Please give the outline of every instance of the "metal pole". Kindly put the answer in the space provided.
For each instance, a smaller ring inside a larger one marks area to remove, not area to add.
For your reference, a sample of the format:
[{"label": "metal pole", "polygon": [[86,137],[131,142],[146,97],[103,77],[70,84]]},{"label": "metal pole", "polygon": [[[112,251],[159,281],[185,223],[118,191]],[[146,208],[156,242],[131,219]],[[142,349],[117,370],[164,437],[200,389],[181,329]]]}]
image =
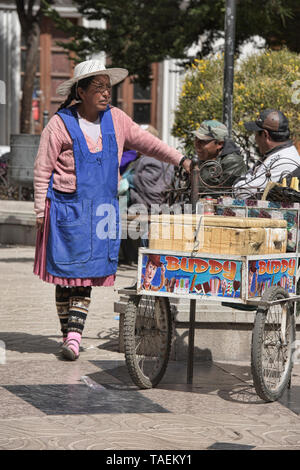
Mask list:
[{"label": "metal pole", "polygon": [[49,113],[46,109],[43,113],[43,128],[45,128],[48,122],[49,118]]},{"label": "metal pole", "polygon": [[224,68],[223,102],[223,123],[227,126],[229,137],[232,135],[232,120],[233,98],[234,69],[235,32],[236,16],[236,0],[226,0],[225,27],[224,26],[225,34]]},{"label": "metal pole", "polygon": [[191,195],[192,213],[195,214],[196,212],[196,208],[199,196],[199,179],[200,175],[199,162],[198,158],[195,154],[192,159],[191,172]]},{"label": "metal pole", "polygon": [[[196,300],[192,299],[194,300],[190,300],[190,308],[189,331],[188,352],[187,373],[187,383],[192,385],[193,379],[194,350],[195,323]],[[196,206],[198,201],[199,193],[199,164],[198,157],[194,156],[192,160],[191,181],[191,194],[192,214],[196,213]]]}]

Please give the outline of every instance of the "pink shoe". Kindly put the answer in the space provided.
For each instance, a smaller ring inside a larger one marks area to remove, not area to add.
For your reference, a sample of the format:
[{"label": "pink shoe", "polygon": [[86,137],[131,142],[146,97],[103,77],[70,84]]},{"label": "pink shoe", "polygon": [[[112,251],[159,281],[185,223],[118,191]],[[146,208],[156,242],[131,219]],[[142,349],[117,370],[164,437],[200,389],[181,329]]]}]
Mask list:
[{"label": "pink shoe", "polygon": [[65,341],[61,349],[61,351],[64,357],[69,360],[73,361],[79,358],[79,348],[81,339],[81,335],[79,333],[71,332],[72,333],[68,333],[67,339]]}]

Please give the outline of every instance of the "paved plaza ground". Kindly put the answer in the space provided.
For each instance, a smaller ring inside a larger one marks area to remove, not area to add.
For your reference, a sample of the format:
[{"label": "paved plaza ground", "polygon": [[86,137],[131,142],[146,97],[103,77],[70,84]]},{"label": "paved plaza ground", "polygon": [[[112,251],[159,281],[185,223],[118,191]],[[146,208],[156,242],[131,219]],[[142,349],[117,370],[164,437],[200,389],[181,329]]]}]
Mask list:
[{"label": "paved plaza ground", "polygon": [[133,385],[127,371],[123,354],[118,352],[119,321],[113,305],[119,298],[117,289],[131,285],[136,278],[136,267],[120,265],[115,287],[93,289],[91,306],[84,334],[80,359],[74,363],[62,360],[58,353],[61,339],[54,301],[54,286],[44,283],[32,274],[34,247],[0,246],[1,325],[0,340],[6,344],[0,356],[0,450],[22,449],[61,450],[65,449],[130,450],[174,450],[235,449],[300,450],[300,364],[293,368],[292,386],[279,402],[265,403],[258,398],[253,387],[249,363],[199,362],[195,364],[193,385],[186,385],[186,361],[170,362],[166,374],[157,388],[149,390],[140,390]]}]

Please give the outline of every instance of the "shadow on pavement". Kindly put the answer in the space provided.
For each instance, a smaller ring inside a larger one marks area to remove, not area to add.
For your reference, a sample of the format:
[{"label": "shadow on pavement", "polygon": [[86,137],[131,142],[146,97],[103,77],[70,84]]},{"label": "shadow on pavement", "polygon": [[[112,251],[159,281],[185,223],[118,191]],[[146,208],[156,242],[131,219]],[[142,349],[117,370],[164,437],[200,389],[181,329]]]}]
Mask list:
[{"label": "shadow on pavement", "polygon": [[265,403],[256,393],[254,386],[251,384],[243,384],[235,386],[232,390],[218,390],[218,396],[224,400],[232,403],[247,404],[261,404]]},{"label": "shadow on pavement", "polygon": [[48,415],[112,414],[127,413],[170,413],[167,409],[156,403],[134,390],[118,390],[103,388],[95,390],[83,384],[44,384],[42,385],[7,385],[3,387],[16,396]]},{"label": "shadow on pavement", "polygon": [[[56,353],[58,349],[59,342],[51,339],[44,335],[33,335],[26,333],[0,332],[0,340],[4,341],[6,350],[15,351],[22,353]],[[61,338],[58,336],[52,336],[55,338]]]},{"label": "shadow on pavement", "polygon": [[[256,395],[252,380],[250,366],[208,361],[195,361],[193,383],[187,385],[187,361],[169,361],[166,373],[156,388],[158,393],[160,390],[169,391],[171,396],[172,391],[206,395],[215,393],[221,399],[232,403],[257,405],[266,403]],[[149,399],[149,403],[140,398],[140,391],[131,379],[124,360],[88,360],[100,370],[87,375],[96,384],[100,385],[102,397],[98,405],[93,397],[90,408],[82,404],[80,409],[69,401],[70,413],[104,413],[104,403],[110,403],[108,392],[116,392],[120,401],[120,407],[116,407],[114,412],[119,413],[124,412],[125,401],[129,400],[129,409],[125,412],[130,412],[131,400],[140,403],[140,408],[134,408],[140,412],[170,412]],[[87,399],[86,385],[77,384],[73,385],[10,385],[6,388],[30,403],[30,395],[33,393],[33,405],[48,414],[61,414],[65,405],[63,397],[66,392],[68,396],[75,397],[77,392],[79,401]],[[52,336],[56,339],[41,335],[32,335],[25,333],[1,332],[0,338],[5,344],[6,350],[16,351],[22,353],[42,353],[57,354],[59,347],[57,340],[60,336]],[[292,388],[285,392],[279,403],[298,415],[300,411],[300,385],[293,385],[292,379]],[[109,339],[109,342],[98,346],[99,349],[105,349],[116,350],[118,337],[114,328],[102,339]],[[57,393],[61,395],[57,409],[50,402],[48,410],[47,400]],[[112,400],[118,400],[116,395]]]},{"label": "shadow on pavement", "polygon": [[292,384],[291,388],[286,390],[282,397],[278,400],[281,404],[289,409],[293,412],[298,415],[300,414],[300,386],[294,385]]},{"label": "shadow on pavement", "polygon": [[207,450],[250,450],[256,447],[256,446],[247,445],[230,443],[230,442],[217,442],[211,445],[212,446],[207,447]]},{"label": "shadow on pavement", "polygon": [[107,339],[107,341],[97,346],[98,349],[101,349],[115,352],[119,352],[119,329],[117,326],[116,328],[112,327],[112,328],[107,329],[103,332],[101,331],[97,333],[97,338],[102,341]]},{"label": "shadow on pavement", "polygon": [[[170,361],[165,374],[161,381],[156,388],[159,390],[179,391],[200,394],[208,394],[216,392],[219,397],[227,401],[249,404],[259,404],[264,403],[256,394],[251,381],[250,383],[242,382],[239,378],[223,368],[221,370],[217,363],[207,362],[196,362],[194,365],[194,378],[192,384],[187,384],[186,376],[187,374],[187,365],[185,361]],[[99,367],[100,371],[87,375],[94,381],[99,384],[104,384],[107,380],[109,374],[114,380],[109,384],[105,384],[106,388],[127,390],[137,388],[132,381],[126,366],[123,361],[91,361],[95,366]],[[248,368],[245,366],[240,366],[240,375],[245,374]],[[119,383],[111,383],[116,381],[116,378]],[[237,371],[239,367],[234,366]]]}]

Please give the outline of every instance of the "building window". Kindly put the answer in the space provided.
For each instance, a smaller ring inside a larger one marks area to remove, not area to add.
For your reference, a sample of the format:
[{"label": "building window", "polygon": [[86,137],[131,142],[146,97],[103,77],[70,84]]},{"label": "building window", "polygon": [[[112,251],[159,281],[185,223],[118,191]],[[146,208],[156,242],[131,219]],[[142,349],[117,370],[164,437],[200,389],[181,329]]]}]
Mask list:
[{"label": "building window", "polygon": [[[56,88],[62,82],[69,79],[72,75],[73,63],[69,58],[69,53],[55,43],[58,41],[67,43],[70,39],[67,34],[56,28],[51,19],[47,18],[43,18],[41,26],[39,56],[39,58],[32,99],[32,133],[40,134],[43,128],[43,114],[46,110],[49,114],[49,118],[53,116],[64,98],[56,94]],[[22,41],[21,50],[21,80],[23,85],[26,50],[24,43]],[[77,18],[69,18],[72,22],[76,22]]]},{"label": "building window", "polygon": [[128,78],[118,86],[113,96],[113,103],[129,115],[133,120],[139,124],[150,124],[156,128],[157,122],[156,110],[157,102],[157,94],[158,64],[152,64],[152,80],[150,85],[143,89],[140,84],[131,82],[130,78]]}]

